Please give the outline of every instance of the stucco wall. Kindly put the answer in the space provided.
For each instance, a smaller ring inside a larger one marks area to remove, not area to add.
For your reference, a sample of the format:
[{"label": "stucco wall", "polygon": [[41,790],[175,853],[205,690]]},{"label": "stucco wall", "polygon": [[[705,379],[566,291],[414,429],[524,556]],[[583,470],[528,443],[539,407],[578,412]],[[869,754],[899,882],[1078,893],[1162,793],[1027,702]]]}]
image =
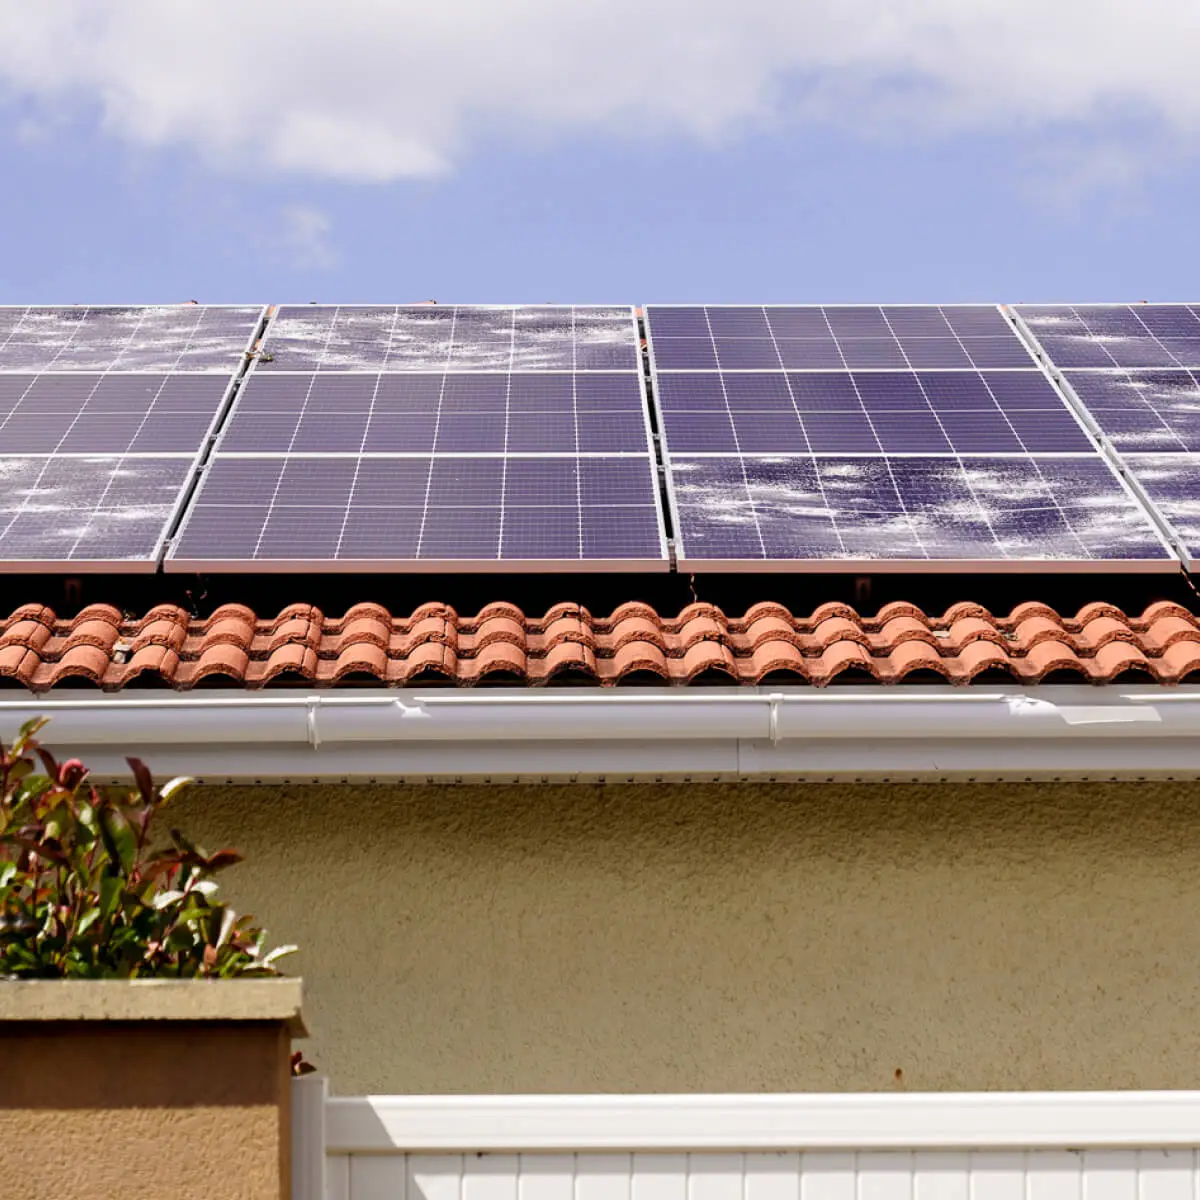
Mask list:
[{"label": "stucco wall", "polygon": [[250,860],[224,876],[231,898],[266,922],[276,940],[302,944],[293,966],[307,979],[308,1056],[330,1075],[335,1092],[680,1091],[1200,1088],[1200,785],[1118,785],[766,785],[497,788],[209,788],[180,799],[177,820],[208,847],[235,844]]}]

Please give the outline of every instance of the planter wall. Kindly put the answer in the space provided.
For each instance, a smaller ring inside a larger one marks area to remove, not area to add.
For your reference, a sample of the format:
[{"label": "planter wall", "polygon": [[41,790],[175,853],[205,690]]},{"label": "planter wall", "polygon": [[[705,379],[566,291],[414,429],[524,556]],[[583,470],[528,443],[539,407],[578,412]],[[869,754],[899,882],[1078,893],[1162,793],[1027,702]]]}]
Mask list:
[{"label": "planter wall", "polygon": [[285,1200],[290,1196],[290,1039],[303,1035],[299,979],[220,981],[49,981],[0,983],[0,1197],[27,1200],[115,1200],[132,1196],[170,1196],[174,1200],[211,1200],[215,1197]]}]

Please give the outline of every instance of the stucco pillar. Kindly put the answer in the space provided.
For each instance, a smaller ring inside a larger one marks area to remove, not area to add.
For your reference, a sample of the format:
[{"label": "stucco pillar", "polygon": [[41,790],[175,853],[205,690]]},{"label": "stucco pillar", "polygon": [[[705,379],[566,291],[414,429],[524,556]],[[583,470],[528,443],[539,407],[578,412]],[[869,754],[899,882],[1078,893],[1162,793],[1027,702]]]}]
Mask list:
[{"label": "stucco pillar", "polygon": [[302,1035],[299,980],[271,980],[114,982],[64,981],[0,983],[0,1200],[125,1200],[132,1196],[170,1196],[174,1200],[288,1200],[290,1193],[290,1039]]}]

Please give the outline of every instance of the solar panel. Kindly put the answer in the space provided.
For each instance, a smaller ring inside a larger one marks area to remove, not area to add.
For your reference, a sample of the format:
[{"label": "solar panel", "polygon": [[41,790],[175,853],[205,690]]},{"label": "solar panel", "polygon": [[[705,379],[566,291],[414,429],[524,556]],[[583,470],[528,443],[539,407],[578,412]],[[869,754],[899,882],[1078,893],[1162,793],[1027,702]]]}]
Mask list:
[{"label": "solar panel", "polygon": [[1195,570],[1200,558],[1200,305],[1134,305],[1017,306],[1016,316],[1090,426],[1095,429],[1135,491],[1176,544],[1188,570]]},{"label": "solar panel", "polygon": [[662,550],[655,475],[648,457],[506,456],[310,456],[239,457],[224,455],[213,462],[172,552],[171,566],[179,570],[234,570],[253,562],[258,569],[389,569],[512,569],[515,562],[595,570],[658,563]]},{"label": "solar panel", "polygon": [[364,373],[255,374],[247,383],[221,441],[222,452],[279,453],[320,451],[490,453],[594,453],[647,452],[645,403],[640,376],[630,371],[607,373],[434,374]]},{"label": "solar panel", "polygon": [[1033,367],[1031,356],[996,306],[937,307],[933,306],[865,306],[675,307],[653,306],[646,311],[652,318],[655,362],[659,370],[924,369]]},{"label": "solar panel", "polygon": [[329,570],[667,570],[668,566],[635,314],[631,308],[477,307],[297,307],[277,311],[166,561],[168,570]]},{"label": "solar panel", "polygon": [[1125,467],[1149,501],[1169,526],[1180,548],[1187,571],[1193,572],[1200,568],[1200,454],[1192,453],[1151,454],[1133,453],[1121,456]]},{"label": "solar panel", "polygon": [[203,452],[226,406],[264,317],[264,308],[178,305],[131,307],[0,307],[0,571],[43,569],[152,571],[157,567],[166,538]]},{"label": "solar panel", "polygon": [[886,570],[971,568],[1015,571],[1029,565],[1075,570],[1172,570],[1178,565],[1162,537],[1000,309],[984,306],[692,308],[646,308],[647,330],[680,569]]},{"label": "solar panel", "polygon": [[666,436],[673,452],[752,453],[768,452],[813,453],[1092,453],[1092,443],[1076,418],[1041,371],[952,372],[761,372],[660,373],[657,390]]},{"label": "solar panel", "polygon": [[0,307],[0,371],[27,373],[60,372],[197,372],[232,373],[246,360],[250,339],[264,315],[261,306],[166,305],[162,306],[116,306]]},{"label": "solar panel", "polygon": [[1014,306],[1014,311],[1039,342],[1049,359],[1060,368],[1200,368],[1200,305],[1173,304]]},{"label": "solar panel", "polygon": [[640,353],[636,337],[631,335],[633,313],[629,307],[573,306],[329,306],[281,306],[272,322],[260,369],[268,371],[363,370],[404,371],[533,371],[640,370]]},{"label": "solar panel", "polygon": [[828,569],[850,558],[886,570],[890,560],[902,560],[905,567],[943,562],[1017,565],[1029,561],[1056,563],[1155,564],[1167,557],[1160,539],[1100,457],[978,458],[932,457],[762,457],[673,458],[672,472],[678,521],[689,558],[710,568],[745,569],[748,560],[795,560],[811,569]]},{"label": "solar panel", "polygon": [[1200,452],[1200,371],[1118,371],[1072,370],[1064,372],[1064,378],[1099,428],[1118,452]]},{"label": "solar panel", "polygon": [[13,572],[69,566],[71,570],[100,570],[117,566],[154,571],[166,531],[177,505],[180,493],[193,471],[194,456],[161,457],[141,456],[5,456],[0,457],[0,569]]}]

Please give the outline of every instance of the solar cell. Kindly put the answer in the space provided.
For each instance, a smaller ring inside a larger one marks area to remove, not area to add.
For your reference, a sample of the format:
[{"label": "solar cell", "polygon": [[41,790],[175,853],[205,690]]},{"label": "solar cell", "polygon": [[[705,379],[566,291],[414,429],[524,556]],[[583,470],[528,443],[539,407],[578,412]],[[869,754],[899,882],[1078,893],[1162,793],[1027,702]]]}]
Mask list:
[{"label": "solar cell", "polygon": [[662,373],[656,387],[667,441],[673,452],[752,453],[769,451],[827,453],[1091,453],[1093,443],[1041,371],[1023,372],[868,372],[747,374],[723,373]]},{"label": "solar cell", "polygon": [[156,568],[167,527],[193,467],[193,456],[159,457],[70,456],[0,456],[0,569],[10,572],[47,569],[67,564],[74,570],[122,569],[152,571]]},{"label": "solar cell", "polygon": [[675,458],[672,463],[680,568],[749,568],[756,561],[775,567],[789,561],[795,569],[829,569],[829,562],[843,569],[917,569],[949,562],[972,564],[976,569],[1010,569],[1029,563],[1099,564],[1107,569],[1162,570],[1175,560],[1106,463],[1098,457],[989,458],[801,457],[765,456],[756,458]]},{"label": "solar cell", "polygon": [[168,305],[164,306],[91,307],[77,306],[4,308],[0,328],[0,372],[38,373],[45,372],[206,372],[230,374],[244,361],[265,312],[261,306]]},{"label": "solar cell", "polygon": [[1200,305],[1170,304],[1142,305],[1109,305],[1052,306],[1018,305],[1013,310],[1038,340],[1049,359],[1061,369],[1166,368],[1200,368]]},{"label": "solar cell", "polygon": [[220,443],[221,452],[274,453],[313,451],[348,452],[608,453],[648,451],[646,419],[641,380],[635,372],[604,374],[441,374],[325,373],[253,375],[244,387]]},{"label": "solar cell", "polygon": [[1115,448],[1121,452],[1200,452],[1200,371],[1178,371],[1066,371],[1065,377],[1071,388]]},{"label": "solar cell", "polygon": [[259,570],[482,569],[554,563],[555,569],[665,569],[655,473],[648,457],[419,456],[415,457],[296,455],[237,457],[225,454],[210,463],[167,561],[173,570],[234,570],[251,564]]},{"label": "solar cell", "polygon": [[1030,353],[996,306],[881,306],[654,307],[645,309],[657,371],[686,370],[973,369],[1034,368]]},{"label": "solar cell", "polygon": [[226,375],[200,374],[193,375],[60,373],[36,375],[0,375],[0,443],[6,453],[196,453],[218,415],[230,382]]},{"label": "solar cell", "polygon": [[258,369],[266,371],[590,371],[637,370],[640,364],[635,317],[631,307],[577,306],[304,306],[282,306],[270,323]]},{"label": "solar cell", "polygon": [[1184,556],[1184,566],[1192,573],[1200,566],[1200,455],[1193,453],[1150,454],[1129,453],[1123,455],[1123,460],[1145,494],[1172,529]]}]

